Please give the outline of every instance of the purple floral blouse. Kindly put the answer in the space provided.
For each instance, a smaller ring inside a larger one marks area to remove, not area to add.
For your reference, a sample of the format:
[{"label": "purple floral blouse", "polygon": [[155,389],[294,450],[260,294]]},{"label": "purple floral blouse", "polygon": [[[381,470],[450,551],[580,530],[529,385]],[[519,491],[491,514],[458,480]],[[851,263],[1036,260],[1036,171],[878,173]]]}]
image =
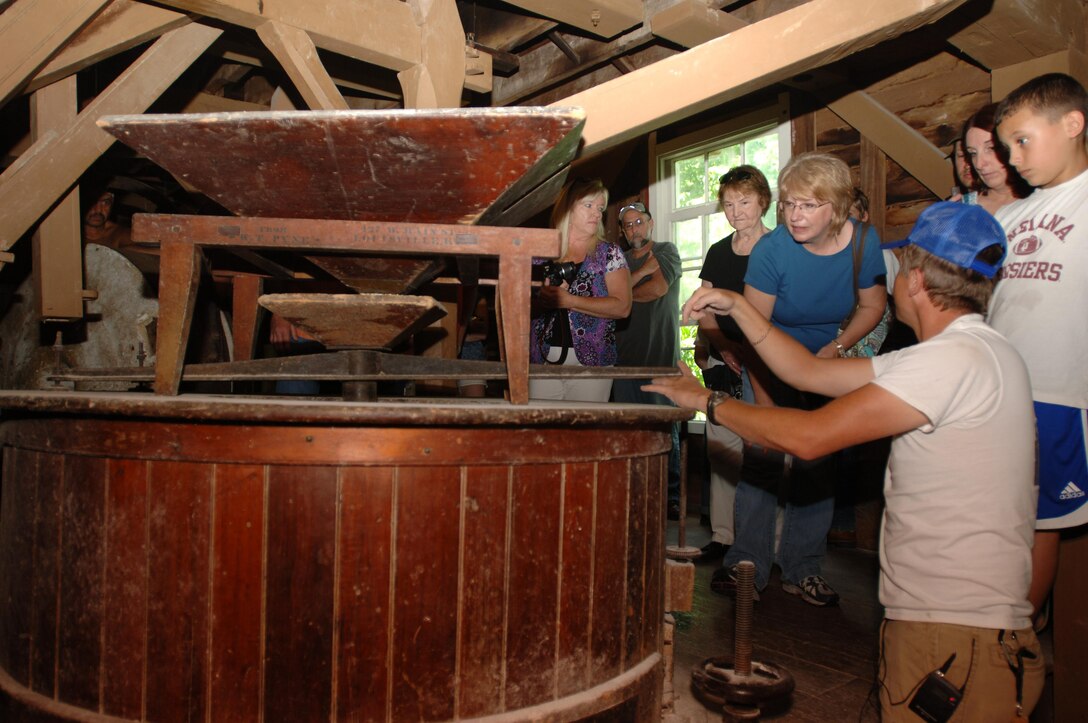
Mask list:
[{"label": "purple floral blouse", "polygon": [[[616,320],[602,318],[568,309],[574,350],[578,360],[584,366],[612,366],[617,360],[615,333]],[[615,243],[601,242],[582,264],[574,281],[569,287],[568,292],[583,297],[608,297],[605,275],[609,272],[628,267],[623,253]],[[532,319],[530,346],[530,363],[544,363],[550,348],[545,339],[550,338],[553,324],[560,315],[543,312]]]}]

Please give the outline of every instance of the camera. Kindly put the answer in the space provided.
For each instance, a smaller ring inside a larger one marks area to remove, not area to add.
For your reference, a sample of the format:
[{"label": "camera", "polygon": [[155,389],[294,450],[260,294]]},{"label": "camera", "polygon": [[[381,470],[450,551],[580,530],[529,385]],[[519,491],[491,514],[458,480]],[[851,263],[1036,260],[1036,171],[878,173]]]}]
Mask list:
[{"label": "camera", "polygon": [[560,286],[564,281],[569,284],[573,282],[577,275],[579,264],[572,262],[560,262],[549,260],[542,265],[543,277],[551,286]]}]

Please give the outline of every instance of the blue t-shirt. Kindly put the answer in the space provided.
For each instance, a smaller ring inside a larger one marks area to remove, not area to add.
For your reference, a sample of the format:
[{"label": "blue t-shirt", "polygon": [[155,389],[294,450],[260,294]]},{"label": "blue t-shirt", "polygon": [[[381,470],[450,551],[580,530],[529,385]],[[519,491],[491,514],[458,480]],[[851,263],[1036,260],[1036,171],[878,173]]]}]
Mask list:
[{"label": "blue t-shirt", "polygon": [[[815,255],[791,237],[786,224],[781,224],[762,238],[751,252],[745,283],[762,292],[776,297],[771,322],[814,353],[834,339],[841,324],[854,308],[852,244],[830,256]],[[865,290],[885,281],[886,271],[877,234],[870,225],[867,230],[858,287]]]}]

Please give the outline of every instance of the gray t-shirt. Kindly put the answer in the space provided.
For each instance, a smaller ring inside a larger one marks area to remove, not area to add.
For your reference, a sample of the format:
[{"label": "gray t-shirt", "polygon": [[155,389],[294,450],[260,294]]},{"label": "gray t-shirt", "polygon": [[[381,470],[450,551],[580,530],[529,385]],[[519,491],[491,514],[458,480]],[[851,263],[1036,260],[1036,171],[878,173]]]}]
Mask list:
[{"label": "gray t-shirt", "polygon": [[[679,294],[681,270],[681,262],[676,246],[670,242],[654,242],[652,252],[660,266],[660,272],[668,285],[668,291],[658,299],[647,302],[632,302],[631,314],[627,319],[618,321],[616,334],[619,366],[675,366],[679,358]],[[632,250],[627,250],[625,256],[633,273],[639,269],[648,257],[636,258]],[[653,277],[647,277],[640,284],[648,281]]]}]

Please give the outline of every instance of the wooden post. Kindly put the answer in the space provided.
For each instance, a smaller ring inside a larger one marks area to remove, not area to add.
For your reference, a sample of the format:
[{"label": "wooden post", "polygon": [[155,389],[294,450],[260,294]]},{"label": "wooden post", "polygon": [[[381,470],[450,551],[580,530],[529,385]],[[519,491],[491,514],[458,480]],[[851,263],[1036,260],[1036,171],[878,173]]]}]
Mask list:
[{"label": "wooden post", "polygon": [[[73,320],[83,317],[82,228],[80,215],[79,186],[74,186],[42,222],[33,237],[33,274],[39,314],[42,319],[55,320]],[[76,76],[72,75],[34,93],[31,100],[33,133],[39,138],[50,132],[61,133],[73,122],[77,114]]]}]

